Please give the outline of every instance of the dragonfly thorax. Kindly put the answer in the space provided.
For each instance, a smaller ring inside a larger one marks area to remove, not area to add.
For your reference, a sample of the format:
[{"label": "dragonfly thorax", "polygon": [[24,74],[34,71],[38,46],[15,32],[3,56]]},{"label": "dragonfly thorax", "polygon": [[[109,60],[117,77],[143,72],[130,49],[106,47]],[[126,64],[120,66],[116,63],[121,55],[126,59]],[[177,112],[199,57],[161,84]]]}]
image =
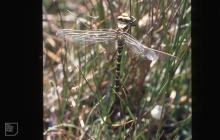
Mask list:
[{"label": "dragonfly thorax", "polygon": [[118,42],[118,46],[123,46],[125,43],[125,41],[123,37],[121,36],[123,35],[119,35],[118,37],[118,41],[116,42]]},{"label": "dragonfly thorax", "polygon": [[131,26],[135,26],[135,21],[136,21],[135,17],[131,16],[131,17],[127,15],[129,14],[126,13],[122,13],[121,15],[117,17],[118,21],[117,25],[119,30],[120,28],[122,31],[127,32],[128,30]]}]

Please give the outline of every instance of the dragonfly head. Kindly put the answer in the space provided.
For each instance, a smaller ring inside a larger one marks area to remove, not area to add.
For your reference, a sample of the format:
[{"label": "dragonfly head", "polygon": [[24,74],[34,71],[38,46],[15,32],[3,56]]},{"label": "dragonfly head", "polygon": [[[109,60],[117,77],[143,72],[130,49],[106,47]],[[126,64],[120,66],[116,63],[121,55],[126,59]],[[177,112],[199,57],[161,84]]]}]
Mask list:
[{"label": "dragonfly head", "polygon": [[132,16],[131,17],[126,13],[122,13],[121,15],[117,17],[118,21],[118,28],[123,30],[124,31],[128,31],[128,30],[131,26],[135,26],[136,24],[135,25],[136,18]]}]

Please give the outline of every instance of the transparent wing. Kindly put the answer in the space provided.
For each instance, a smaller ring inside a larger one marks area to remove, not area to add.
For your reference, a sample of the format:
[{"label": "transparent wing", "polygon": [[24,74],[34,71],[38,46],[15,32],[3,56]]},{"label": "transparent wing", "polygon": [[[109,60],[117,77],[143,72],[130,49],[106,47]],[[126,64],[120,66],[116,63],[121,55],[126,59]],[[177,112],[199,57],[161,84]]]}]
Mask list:
[{"label": "transparent wing", "polygon": [[115,41],[116,37],[116,31],[114,30],[107,29],[89,30],[79,30],[65,29],[61,29],[55,34],[59,37],[73,42],[79,42],[84,41],[90,43],[98,43],[111,41]]},{"label": "transparent wing", "polygon": [[152,61],[156,60],[160,58],[159,56],[165,57],[169,57],[176,58],[176,57],[172,55],[165,52],[164,52],[157,50],[147,47],[146,46],[142,44],[137,40],[129,34],[127,33],[123,33],[124,38],[125,42],[125,43],[132,51],[134,53],[137,55],[141,56],[142,58],[147,59]]},{"label": "transparent wing", "polygon": [[143,45],[133,37],[129,34],[127,33],[123,33],[124,37],[125,43],[132,51],[134,53],[137,55],[138,55],[146,59],[148,59],[152,61],[158,59],[158,57],[156,53],[149,48]]}]

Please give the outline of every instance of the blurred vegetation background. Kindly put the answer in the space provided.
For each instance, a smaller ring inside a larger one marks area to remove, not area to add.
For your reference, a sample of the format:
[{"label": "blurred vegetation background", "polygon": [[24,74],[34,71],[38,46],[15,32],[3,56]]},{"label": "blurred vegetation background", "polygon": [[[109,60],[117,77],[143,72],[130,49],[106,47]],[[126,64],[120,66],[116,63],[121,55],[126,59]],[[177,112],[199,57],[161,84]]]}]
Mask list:
[{"label": "blurred vegetation background", "polygon": [[[45,140],[59,140],[70,139],[83,140],[88,139],[92,140],[99,139],[107,140],[118,139],[147,140],[188,140],[192,139],[191,132],[191,116],[192,112],[191,105],[192,100],[191,95],[191,0],[169,0],[165,1],[161,0],[100,0],[43,0],[43,52],[44,57],[43,61],[44,109],[44,136]],[[143,44],[149,47],[175,55],[179,59],[163,59],[153,62],[134,56],[127,47],[123,52],[121,71],[122,91],[126,94],[126,98],[122,99],[125,103],[126,112],[123,118],[114,122],[109,119],[110,115],[110,109],[112,105],[121,106],[114,103],[113,89],[114,85],[115,56],[116,50],[115,44],[110,43],[100,44],[87,44],[83,43],[77,44],[63,40],[55,35],[57,31],[64,28],[87,30],[102,29],[116,29],[117,16],[124,12],[126,12],[137,18],[137,25],[131,31],[131,35],[133,36]],[[157,107],[162,107],[162,114],[160,109]]]}]

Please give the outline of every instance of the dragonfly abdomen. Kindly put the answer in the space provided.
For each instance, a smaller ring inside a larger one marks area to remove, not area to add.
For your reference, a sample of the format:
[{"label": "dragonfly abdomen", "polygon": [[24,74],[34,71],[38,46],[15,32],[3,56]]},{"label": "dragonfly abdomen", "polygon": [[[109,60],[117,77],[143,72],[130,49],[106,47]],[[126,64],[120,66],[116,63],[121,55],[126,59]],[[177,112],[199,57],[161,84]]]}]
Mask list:
[{"label": "dragonfly abdomen", "polygon": [[119,94],[121,85],[120,80],[120,72],[121,60],[122,54],[124,43],[124,39],[121,37],[120,36],[117,42],[118,42],[117,54],[117,58],[115,72],[116,73],[115,76],[115,90],[116,94]]}]

